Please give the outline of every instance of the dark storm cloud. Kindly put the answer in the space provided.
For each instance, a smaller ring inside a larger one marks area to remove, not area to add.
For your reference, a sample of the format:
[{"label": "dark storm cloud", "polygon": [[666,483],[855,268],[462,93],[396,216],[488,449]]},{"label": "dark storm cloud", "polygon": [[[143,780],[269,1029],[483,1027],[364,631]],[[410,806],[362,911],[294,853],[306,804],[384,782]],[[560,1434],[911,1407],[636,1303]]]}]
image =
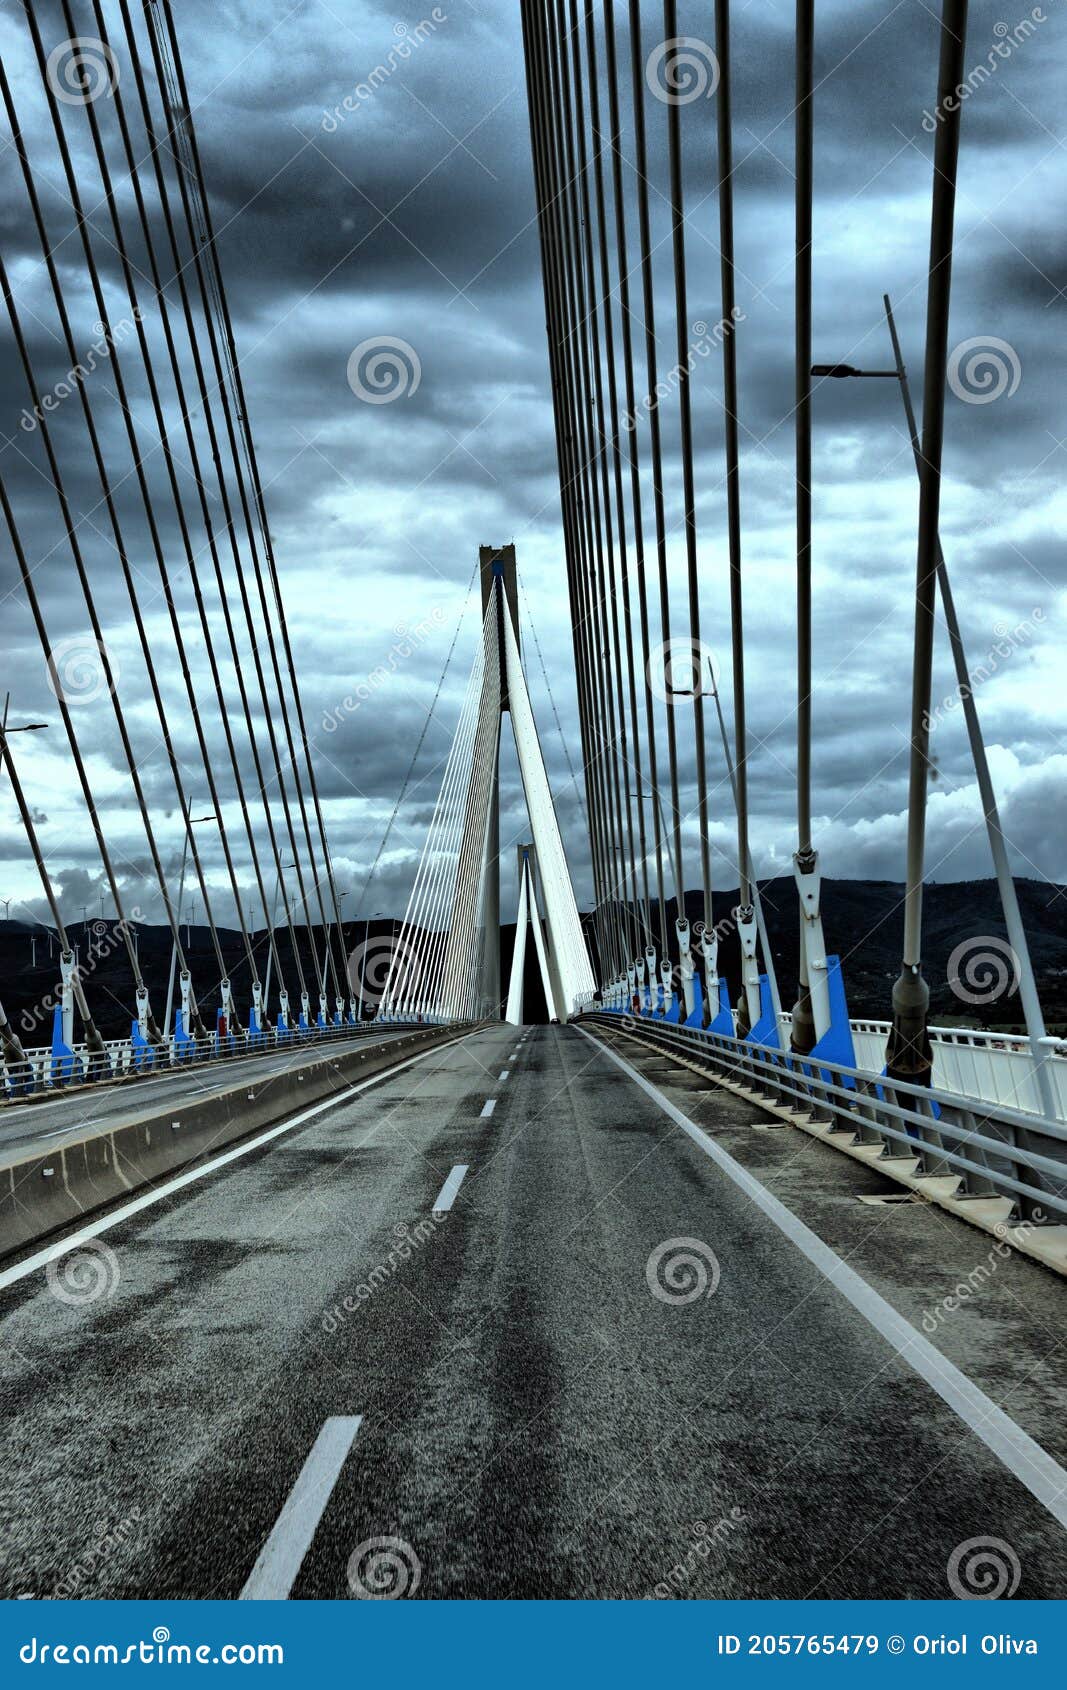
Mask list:
[{"label": "dark storm cloud", "polygon": [[[517,8],[455,0],[411,43],[431,7],[408,15],[353,0],[282,5],[185,0],[177,15],[327,818],[342,884],[359,890],[376,853],[434,695],[480,542],[514,540],[571,758],[580,760]],[[992,335],[1008,344],[1021,376],[1013,392],[985,405],[949,396],[943,531],[974,663],[986,663],[999,634],[1040,610],[1032,637],[992,665],[979,693],[1021,869],[1067,877],[1062,838],[1048,818],[1063,764],[1054,654],[1063,634],[1062,293],[1066,277],[1060,136],[1067,8],[1047,0],[1041,21],[966,99],[951,342]],[[894,384],[826,382],[815,392],[815,804],[828,872],[896,878],[901,873],[917,485]],[[738,297],[752,797],[757,860],[781,869],[793,849],[792,4],[774,0],[735,15]],[[892,293],[917,402],[920,398],[932,137],[922,125],[936,86],[937,19],[917,0],[891,7],[840,2],[819,7],[815,230],[816,356],[884,368],[890,355],[880,296]],[[174,793],[74,394],[51,422],[137,745],[169,863],[178,836]],[[107,362],[89,378],[128,548],[147,615],[188,791],[206,790],[139,500]],[[22,373],[3,342],[4,470],[35,553],[52,637],[75,637],[87,627],[36,440],[19,431]],[[704,633],[725,661],[729,647],[720,365],[713,350],[693,377]],[[469,615],[368,905],[397,910],[405,900],[458,711],[476,635]],[[74,314],[78,351],[92,343],[95,316],[20,21],[7,15],[0,26]],[[712,102],[684,110],[691,341],[720,317]],[[948,708],[936,728],[930,859],[963,876],[988,870],[959,711]],[[60,383],[68,367],[10,152],[0,198],[0,229],[42,387]],[[42,832],[73,904],[100,876],[53,710],[47,748],[35,744],[26,779],[51,818]],[[105,817],[131,891],[155,909],[107,696],[82,705]],[[149,457],[162,538],[191,647],[228,822],[236,809],[177,520],[157,451]],[[6,666],[18,713],[47,711],[50,697],[40,653],[6,547],[1,565]],[[361,403],[347,380],[352,349],[382,335],[407,341],[419,363],[417,388],[391,405]],[[649,104],[660,374],[675,363],[663,112]],[[588,856],[564,751],[528,637],[531,687],[583,897],[589,894]],[[67,118],[112,318],[129,313],[81,112]],[[146,316],[213,631],[226,642],[155,311]],[[674,394],[662,404],[675,625],[685,614]],[[729,879],[734,841],[717,744],[712,746],[715,873]],[[973,4],[968,65],[985,65],[1007,14],[999,4]],[[354,711],[343,705],[417,625],[428,635]],[[38,896],[18,833],[5,814],[1,841],[11,883]],[[526,830],[513,759],[505,759],[504,843]],[[147,440],[152,424],[137,361],[124,340],[118,353]],[[633,261],[635,227],[628,78],[621,135]],[[680,722],[685,803],[695,805],[690,721]],[[707,39],[709,8],[681,6],[682,32]],[[934,699],[950,698],[954,679],[942,644]],[[62,38],[57,6],[37,8],[46,41]],[[149,299],[143,242],[131,240],[139,294]],[[233,721],[239,713],[233,665],[223,657],[223,682]],[[643,52],[657,45],[658,7],[647,6]],[[242,674],[254,682],[248,636],[238,618]],[[115,172],[126,227],[133,225],[129,185]],[[159,251],[164,229],[153,192],[148,206]],[[217,840],[203,846],[221,886]],[[117,160],[107,101],[97,107]],[[647,464],[647,424],[635,436]]]}]

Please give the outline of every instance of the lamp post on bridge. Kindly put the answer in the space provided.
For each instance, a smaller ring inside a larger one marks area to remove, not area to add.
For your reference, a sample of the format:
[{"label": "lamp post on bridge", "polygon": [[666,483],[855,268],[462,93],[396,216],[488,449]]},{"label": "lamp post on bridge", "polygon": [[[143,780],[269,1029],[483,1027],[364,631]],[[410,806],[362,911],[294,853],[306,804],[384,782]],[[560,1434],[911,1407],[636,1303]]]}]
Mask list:
[{"label": "lamp post on bridge", "polygon": [[[1050,1045],[1033,971],[1026,934],[1008,858],[959,621],[941,541],[937,533],[935,569],[979,791],[1010,945],[1018,961],[1019,991],[1042,1112],[1051,1119],[1058,1118],[1047,1065]],[[922,447],[906,369],[889,296],[885,294],[883,302],[895,360],[894,370],[864,370],[845,365],[813,365],[811,375],[868,379],[889,377],[898,381],[917,472],[922,477]]]},{"label": "lamp post on bridge", "polygon": [[[268,1002],[274,951],[275,947],[271,941],[275,931],[278,900],[281,888],[281,871],[276,875],[276,885],[273,898],[268,941],[268,956],[263,995],[263,1007],[266,1014]],[[283,873],[296,868],[295,863],[284,865]]]},{"label": "lamp post on bridge", "polygon": [[361,1024],[363,1019],[364,999],[364,986],[366,970],[370,923],[372,919],[379,919],[383,912],[374,912],[374,916],[368,915],[365,920],[364,940],[362,948],[357,1018]]},{"label": "lamp post on bridge", "polygon": [[[0,769],[6,758],[13,786],[18,791],[14,765],[8,746],[9,737],[19,732],[40,731],[47,728],[48,723],[34,722],[12,727],[8,726],[8,714],[10,702],[10,691],[5,696],[2,718],[0,718]],[[0,1051],[8,1062],[26,1061],[20,1040],[8,1021],[2,1005],[0,1003]],[[23,810],[24,816],[30,829],[30,841],[38,860],[42,861],[32,827],[29,810]],[[13,899],[9,897],[2,900],[5,910],[5,922],[9,919],[10,905]]]},{"label": "lamp post on bridge", "polygon": [[[190,816],[186,807],[186,826],[181,863],[177,899],[177,920],[180,924],[189,846],[189,830],[192,826],[219,820],[214,812],[195,818]],[[177,961],[177,945],[172,941],[172,952],[170,962],[164,1022],[165,1032],[170,1030]],[[190,941],[187,927],[186,949],[188,950]]]}]

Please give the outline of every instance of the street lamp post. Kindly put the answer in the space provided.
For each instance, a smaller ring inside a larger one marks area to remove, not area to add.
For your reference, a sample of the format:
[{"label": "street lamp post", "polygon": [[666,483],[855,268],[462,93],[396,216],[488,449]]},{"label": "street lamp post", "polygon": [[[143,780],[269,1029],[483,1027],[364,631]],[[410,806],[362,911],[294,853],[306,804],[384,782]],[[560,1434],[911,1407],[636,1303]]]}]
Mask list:
[{"label": "street lamp post", "polygon": [[[281,888],[281,871],[277,876],[270,921],[270,933],[268,939],[268,955],[263,997],[263,1004],[265,1013],[268,1003],[274,951],[275,947],[270,941],[275,931],[278,900]],[[296,867],[295,863],[291,863],[284,866],[284,873]]]},{"label": "street lamp post", "polygon": [[[1047,1064],[1048,1042],[1043,1012],[1033,972],[1028,943],[1000,822],[999,813],[952,588],[939,535],[937,536],[935,569],[980,796],[1010,945],[1019,963],[1019,990],[1042,1111],[1052,1119],[1057,1115]],[[892,377],[898,381],[917,472],[922,476],[922,446],[905,365],[889,296],[882,296],[896,365],[893,370],[868,371],[845,365],[813,366],[812,375],[870,378]]]},{"label": "street lamp post", "polygon": [[[192,826],[219,819],[214,812],[195,818],[190,817],[186,809],[186,826],[181,863],[177,899],[177,920],[180,924],[189,846],[189,830]],[[177,945],[172,940],[172,953],[170,963],[164,1022],[164,1030],[169,1031],[171,1024],[171,1019],[177,962]],[[190,939],[189,928],[187,924],[186,950],[190,949]]]},{"label": "street lamp post", "polygon": [[358,1008],[358,1020],[362,1024],[364,1004],[364,985],[367,961],[367,952],[369,944],[369,932],[371,919],[380,919],[382,912],[374,912],[373,918],[369,914],[365,921],[364,939],[362,948]]}]

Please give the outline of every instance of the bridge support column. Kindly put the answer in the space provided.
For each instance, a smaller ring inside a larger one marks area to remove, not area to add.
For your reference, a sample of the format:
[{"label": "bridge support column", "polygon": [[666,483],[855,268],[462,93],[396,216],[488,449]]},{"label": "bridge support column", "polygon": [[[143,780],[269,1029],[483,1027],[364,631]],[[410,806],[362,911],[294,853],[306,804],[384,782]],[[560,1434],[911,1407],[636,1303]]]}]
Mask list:
[{"label": "bridge support column", "polygon": [[679,947],[680,967],[680,974],[686,1021],[692,1016],[695,1007],[694,978],[694,967],[691,952],[690,923],[686,917],[677,919],[676,926]]},{"label": "bridge support column", "polygon": [[794,873],[800,901],[800,989],[793,1017],[792,1049],[807,1054],[829,1029],[831,1022],[825,951],[820,908],[821,878],[817,852],[796,852],[794,859]]},{"label": "bridge support column", "polygon": [[737,906],[733,912],[740,942],[742,961],[742,1019],[739,1023],[739,1032],[743,1035],[758,1023],[761,1013],[761,1000],[759,967],[757,957],[757,924],[754,905]]}]

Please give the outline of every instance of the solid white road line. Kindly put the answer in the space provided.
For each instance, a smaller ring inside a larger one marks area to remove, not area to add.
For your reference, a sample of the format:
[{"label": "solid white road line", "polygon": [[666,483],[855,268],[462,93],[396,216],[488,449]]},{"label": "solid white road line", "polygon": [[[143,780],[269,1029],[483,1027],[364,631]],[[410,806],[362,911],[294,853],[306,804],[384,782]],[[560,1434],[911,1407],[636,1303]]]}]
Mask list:
[{"label": "solid white road line", "polygon": [[509,1069],[504,1069],[499,1073],[498,1078],[499,1083],[505,1082],[509,1076]]},{"label": "solid white road line", "polygon": [[288,1597],[361,1423],[362,1416],[336,1416],[325,1421],[240,1595],[241,1600],[284,1600]]},{"label": "solid white road line", "polygon": [[200,1167],[191,1170],[127,1203],[8,1269],[0,1272],[0,1291],[7,1287],[162,1200],[292,1130],[326,1110],[344,1103],[370,1086],[392,1077],[407,1068],[426,1059],[442,1047],[432,1047],[351,1086],[344,1091],[305,1110]]},{"label": "solid white road line", "polygon": [[495,1110],[496,1102],[496,1098],[490,1098],[485,1103],[480,1113],[480,1118],[487,1118],[491,1116]]},{"label": "solid white road line", "polygon": [[597,1046],[687,1134],[809,1260],[942,1399],[1061,1525],[1067,1528],[1067,1471],[913,1326],[747,1170],[626,1061],[583,1028],[578,1029]]},{"label": "solid white road line", "polygon": [[446,1212],[451,1209],[463,1180],[469,1169],[469,1165],[455,1165],[452,1169],[433,1205],[432,1213],[436,1214]]}]

